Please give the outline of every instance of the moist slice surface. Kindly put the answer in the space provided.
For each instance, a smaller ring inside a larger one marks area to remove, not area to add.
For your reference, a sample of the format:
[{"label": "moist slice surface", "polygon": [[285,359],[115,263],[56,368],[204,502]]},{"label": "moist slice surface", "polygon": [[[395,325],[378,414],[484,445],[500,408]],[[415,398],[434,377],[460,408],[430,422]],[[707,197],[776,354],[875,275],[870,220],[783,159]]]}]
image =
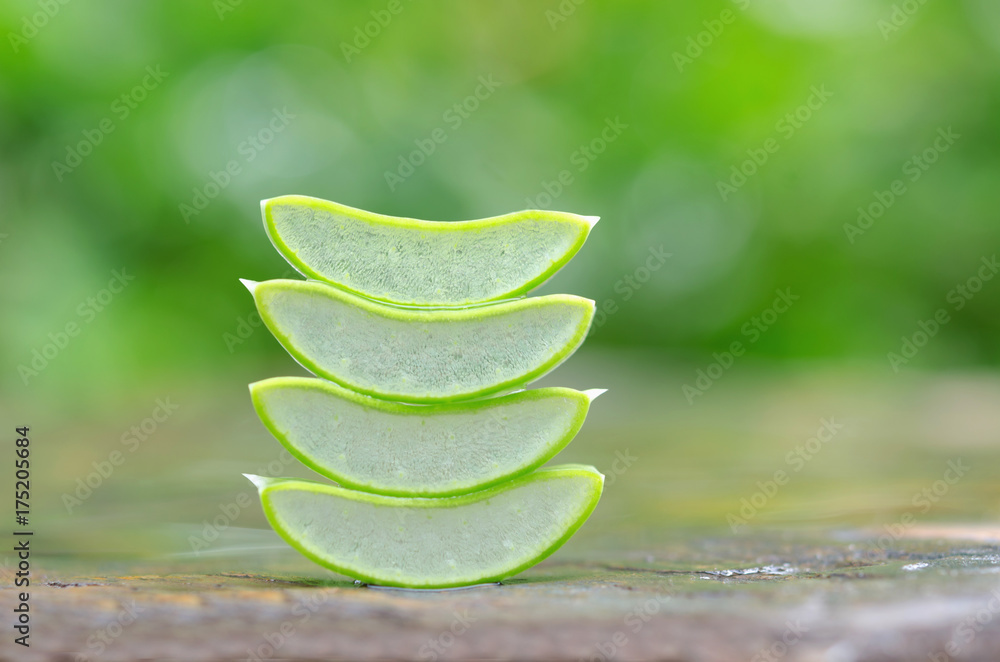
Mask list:
[{"label": "moist slice surface", "polygon": [[570,295],[549,295],[459,309],[437,310],[398,307],[377,303],[316,281],[272,280],[259,283],[243,281],[252,292],[263,322],[292,356],[313,373],[363,394],[402,402],[427,403],[469,399],[525,385],[551,371],[574,352],[584,340],[594,313],[594,301]]},{"label": "moist slice surface", "polygon": [[256,382],[250,388],[254,405],[262,421],[287,449],[308,467],[348,488],[395,496],[449,496],[481,489],[536,468],[554,456],[571,441],[584,422],[591,400],[604,391],[597,390],[582,392],[565,388],[544,388],[464,403],[409,405],[380,400],[352,392],[324,380],[300,377],[279,377]]},{"label": "moist slice surface", "polygon": [[526,293],[555,274],[581,248],[597,218],[543,210],[523,211],[486,219],[450,222],[427,221],[382,215],[307,196],[290,195],[261,201],[264,224],[272,243],[288,262],[306,277],[330,283],[377,300],[421,306],[455,306],[515,297]]},{"label": "moist slice surface", "polygon": [[260,490],[263,508],[272,526],[287,542],[314,561],[340,573],[372,583],[417,588],[442,588],[496,581],[512,576],[547,557],[566,541],[592,513],[603,489],[603,477],[595,468],[576,464],[537,470],[496,487],[461,496],[433,499],[378,496],[309,481],[248,476]]}]

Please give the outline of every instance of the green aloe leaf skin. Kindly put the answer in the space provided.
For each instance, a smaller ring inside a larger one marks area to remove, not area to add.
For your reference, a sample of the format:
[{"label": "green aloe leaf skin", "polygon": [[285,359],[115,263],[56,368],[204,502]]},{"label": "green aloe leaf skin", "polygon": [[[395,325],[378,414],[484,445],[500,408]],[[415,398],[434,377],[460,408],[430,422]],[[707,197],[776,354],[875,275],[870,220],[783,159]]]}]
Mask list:
[{"label": "green aloe leaf skin", "polygon": [[419,306],[459,306],[522,296],[550,278],[578,252],[598,218],[543,210],[530,210],[477,220],[449,222],[427,221],[382,215],[307,196],[287,195],[260,202],[266,231],[275,247],[295,269],[309,278],[335,285],[348,291],[380,301]]},{"label": "green aloe leaf skin", "polygon": [[458,309],[417,309],[381,304],[319,282],[278,279],[258,283],[244,280],[268,329],[299,363],[316,375],[360,393],[389,400],[414,403],[435,403],[465,400],[522,387],[555,369],[583,343],[594,314],[594,301],[580,297],[557,294]]},{"label": "green aloe leaf skin", "polygon": [[265,514],[275,531],[302,554],[333,571],[373,584],[412,588],[445,588],[499,581],[516,574],[546,558],[570,538],[594,510],[602,492],[604,476],[591,466],[566,465],[533,471],[491,488],[459,496],[432,499],[381,496],[310,481],[246,475],[258,488]]},{"label": "green aloe leaf skin", "polygon": [[580,391],[564,388],[544,388],[468,402],[431,405],[406,405],[363,396],[318,378],[278,377],[250,384],[251,396],[258,415],[275,437],[302,463],[347,488],[386,495],[434,497],[451,496],[477,491],[531,471],[551,459],[573,439],[585,420],[590,404],[603,390]]}]

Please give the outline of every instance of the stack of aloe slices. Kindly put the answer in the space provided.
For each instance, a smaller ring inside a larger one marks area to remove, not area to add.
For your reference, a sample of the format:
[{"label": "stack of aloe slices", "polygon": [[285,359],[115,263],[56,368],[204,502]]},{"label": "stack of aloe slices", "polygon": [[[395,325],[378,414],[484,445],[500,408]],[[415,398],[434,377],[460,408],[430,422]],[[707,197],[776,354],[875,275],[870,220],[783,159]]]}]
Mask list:
[{"label": "stack of aloe slices", "polygon": [[583,343],[593,317],[594,301],[570,295],[523,296],[550,277],[579,250],[597,219],[560,212],[526,211],[474,221],[438,222],[383,216],[307,196],[285,196],[261,202],[265,226],[273,245],[307,280],[243,281],[253,295],[262,321],[292,356],[320,379],[285,376],[251,384],[253,404],[266,427],[298,460],[338,484],[247,475],[258,488],[266,516],[275,530],[303,555],[335,571],[373,584],[418,588],[444,588],[498,581],[532,566],[559,548],[589,517],[602,493],[604,476],[591,466],[564,465],[538,469],[571,441],[582,425],[592,400],[603,392],[553,388],[518,390],[554,369]]}]

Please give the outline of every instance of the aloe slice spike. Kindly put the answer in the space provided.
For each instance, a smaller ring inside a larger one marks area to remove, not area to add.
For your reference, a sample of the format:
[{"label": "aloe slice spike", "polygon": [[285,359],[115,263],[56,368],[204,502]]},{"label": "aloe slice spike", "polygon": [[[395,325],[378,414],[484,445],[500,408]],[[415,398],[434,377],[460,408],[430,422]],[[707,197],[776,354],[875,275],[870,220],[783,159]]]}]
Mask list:
[{"label": "aloe slice spike", "polygon": [[301,553],[317,563],[342,574],[374,584],[412,588],[445,588],[499,581],[516,574],[546,558],[568,540],[590,515],[602,494],[604,476],[591,466],[566,465],[538,470],[491,488],[460,496],[435,499],[390,497],[359,492],[315,482],[283,478],[277,479],[246,475],[258,487],[265,515],[276,532]]},{"label": "aloe slice spike", "polygon": [[380,301],[414,305],[456,306],[515,297],[525,294],[549,279],[579,251],[599,217],[540,210],[528,210],[485,219],[449,222],[428,221],[382,215],[307,196],[287,195],[260,202],[266,231],[276,249],[297,270],[304,275]]},{"label": "aloe slice spike", "polygon": [[482,489],[537,468],[561,451],[580,430],[596,391],[582,392],[566,388],[542,388],[478,401],[418,406],[384,401],[361,395],[321,379],[281,376],[250,384],[251,397],[262,422],[293,456],[318,473],[352,489],[393,496],[447,497]]},{"label": "aloe slice spike", "polygon": [[245,280],[267,328],[299,363],[315,374],[363,394],[401,402],[430,403],[469,399],[525,385],[554,369],[583,343],[594,313],[594,301],[580,297],[558,294],[459,309],[427,310],[380,304],[315,281],[273,280],[256,283]]}]

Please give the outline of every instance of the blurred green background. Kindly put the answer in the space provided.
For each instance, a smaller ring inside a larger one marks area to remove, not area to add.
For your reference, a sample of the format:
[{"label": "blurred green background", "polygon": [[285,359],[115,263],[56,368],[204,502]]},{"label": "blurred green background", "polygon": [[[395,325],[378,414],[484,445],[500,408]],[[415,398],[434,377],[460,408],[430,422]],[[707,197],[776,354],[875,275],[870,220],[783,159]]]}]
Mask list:
[{"label": "blurred green background", "polygon": [[[301,371],[267,332],[255,328],[251,300],[237,279],[290,275],[262,231],[258,200],[292,192],[311,195],[382,213],[438,220],[474,219],[532,206],[602,216],[583,251],[541,291],[565,291],[593,298],[607,311],[581,353],[544,383],[613,388],[567,457],[609,470],[618,450],[645,448],[641,465],[609,495],[604,531],[644,512],[670,525],[698,520],[717,524],[828,415],[852,422],[850,438],[774,501],[806,521],[849,513],[866,524],[891,516],[962,447],[989,456],[1000,437],[996,416],[1000,280],[987,280],[1000,238],[1000,6],[992,0],[918,3],[883,0],[764,0],[700,3],[560,1],[532,2],[99,2],[12,0],[0,5],[0,255],[4,421],[34,426],[39,438],[38,508],[49,510],[49,534],[69,550],[87,535],[128,536],[144,522],[171,522],[194,529],[245,484],[238,475],[276,458],[278,448],[255,419],[244,390],[248,380]],[[117,448],[127,459],[78,509],[66,508],[61,496]],[[179,408],[133,451],[124,438],[156,410],[158,398],[172,398]],[[985,470],[957,510],[969,516],[997,515]],[[682,390],[712,369],[717,375],[697,398]],[[646,271],[650,251],[671,254],[660,267]],[[769,313],[779,290],[797,300]],[[745,352],[730,364],[724,355],[736,341]],[[256,508],[240,522],[263,526]],[[432,132],[447,136],[426,155]],[[921,346],[905,357],[904,337]]]}]

